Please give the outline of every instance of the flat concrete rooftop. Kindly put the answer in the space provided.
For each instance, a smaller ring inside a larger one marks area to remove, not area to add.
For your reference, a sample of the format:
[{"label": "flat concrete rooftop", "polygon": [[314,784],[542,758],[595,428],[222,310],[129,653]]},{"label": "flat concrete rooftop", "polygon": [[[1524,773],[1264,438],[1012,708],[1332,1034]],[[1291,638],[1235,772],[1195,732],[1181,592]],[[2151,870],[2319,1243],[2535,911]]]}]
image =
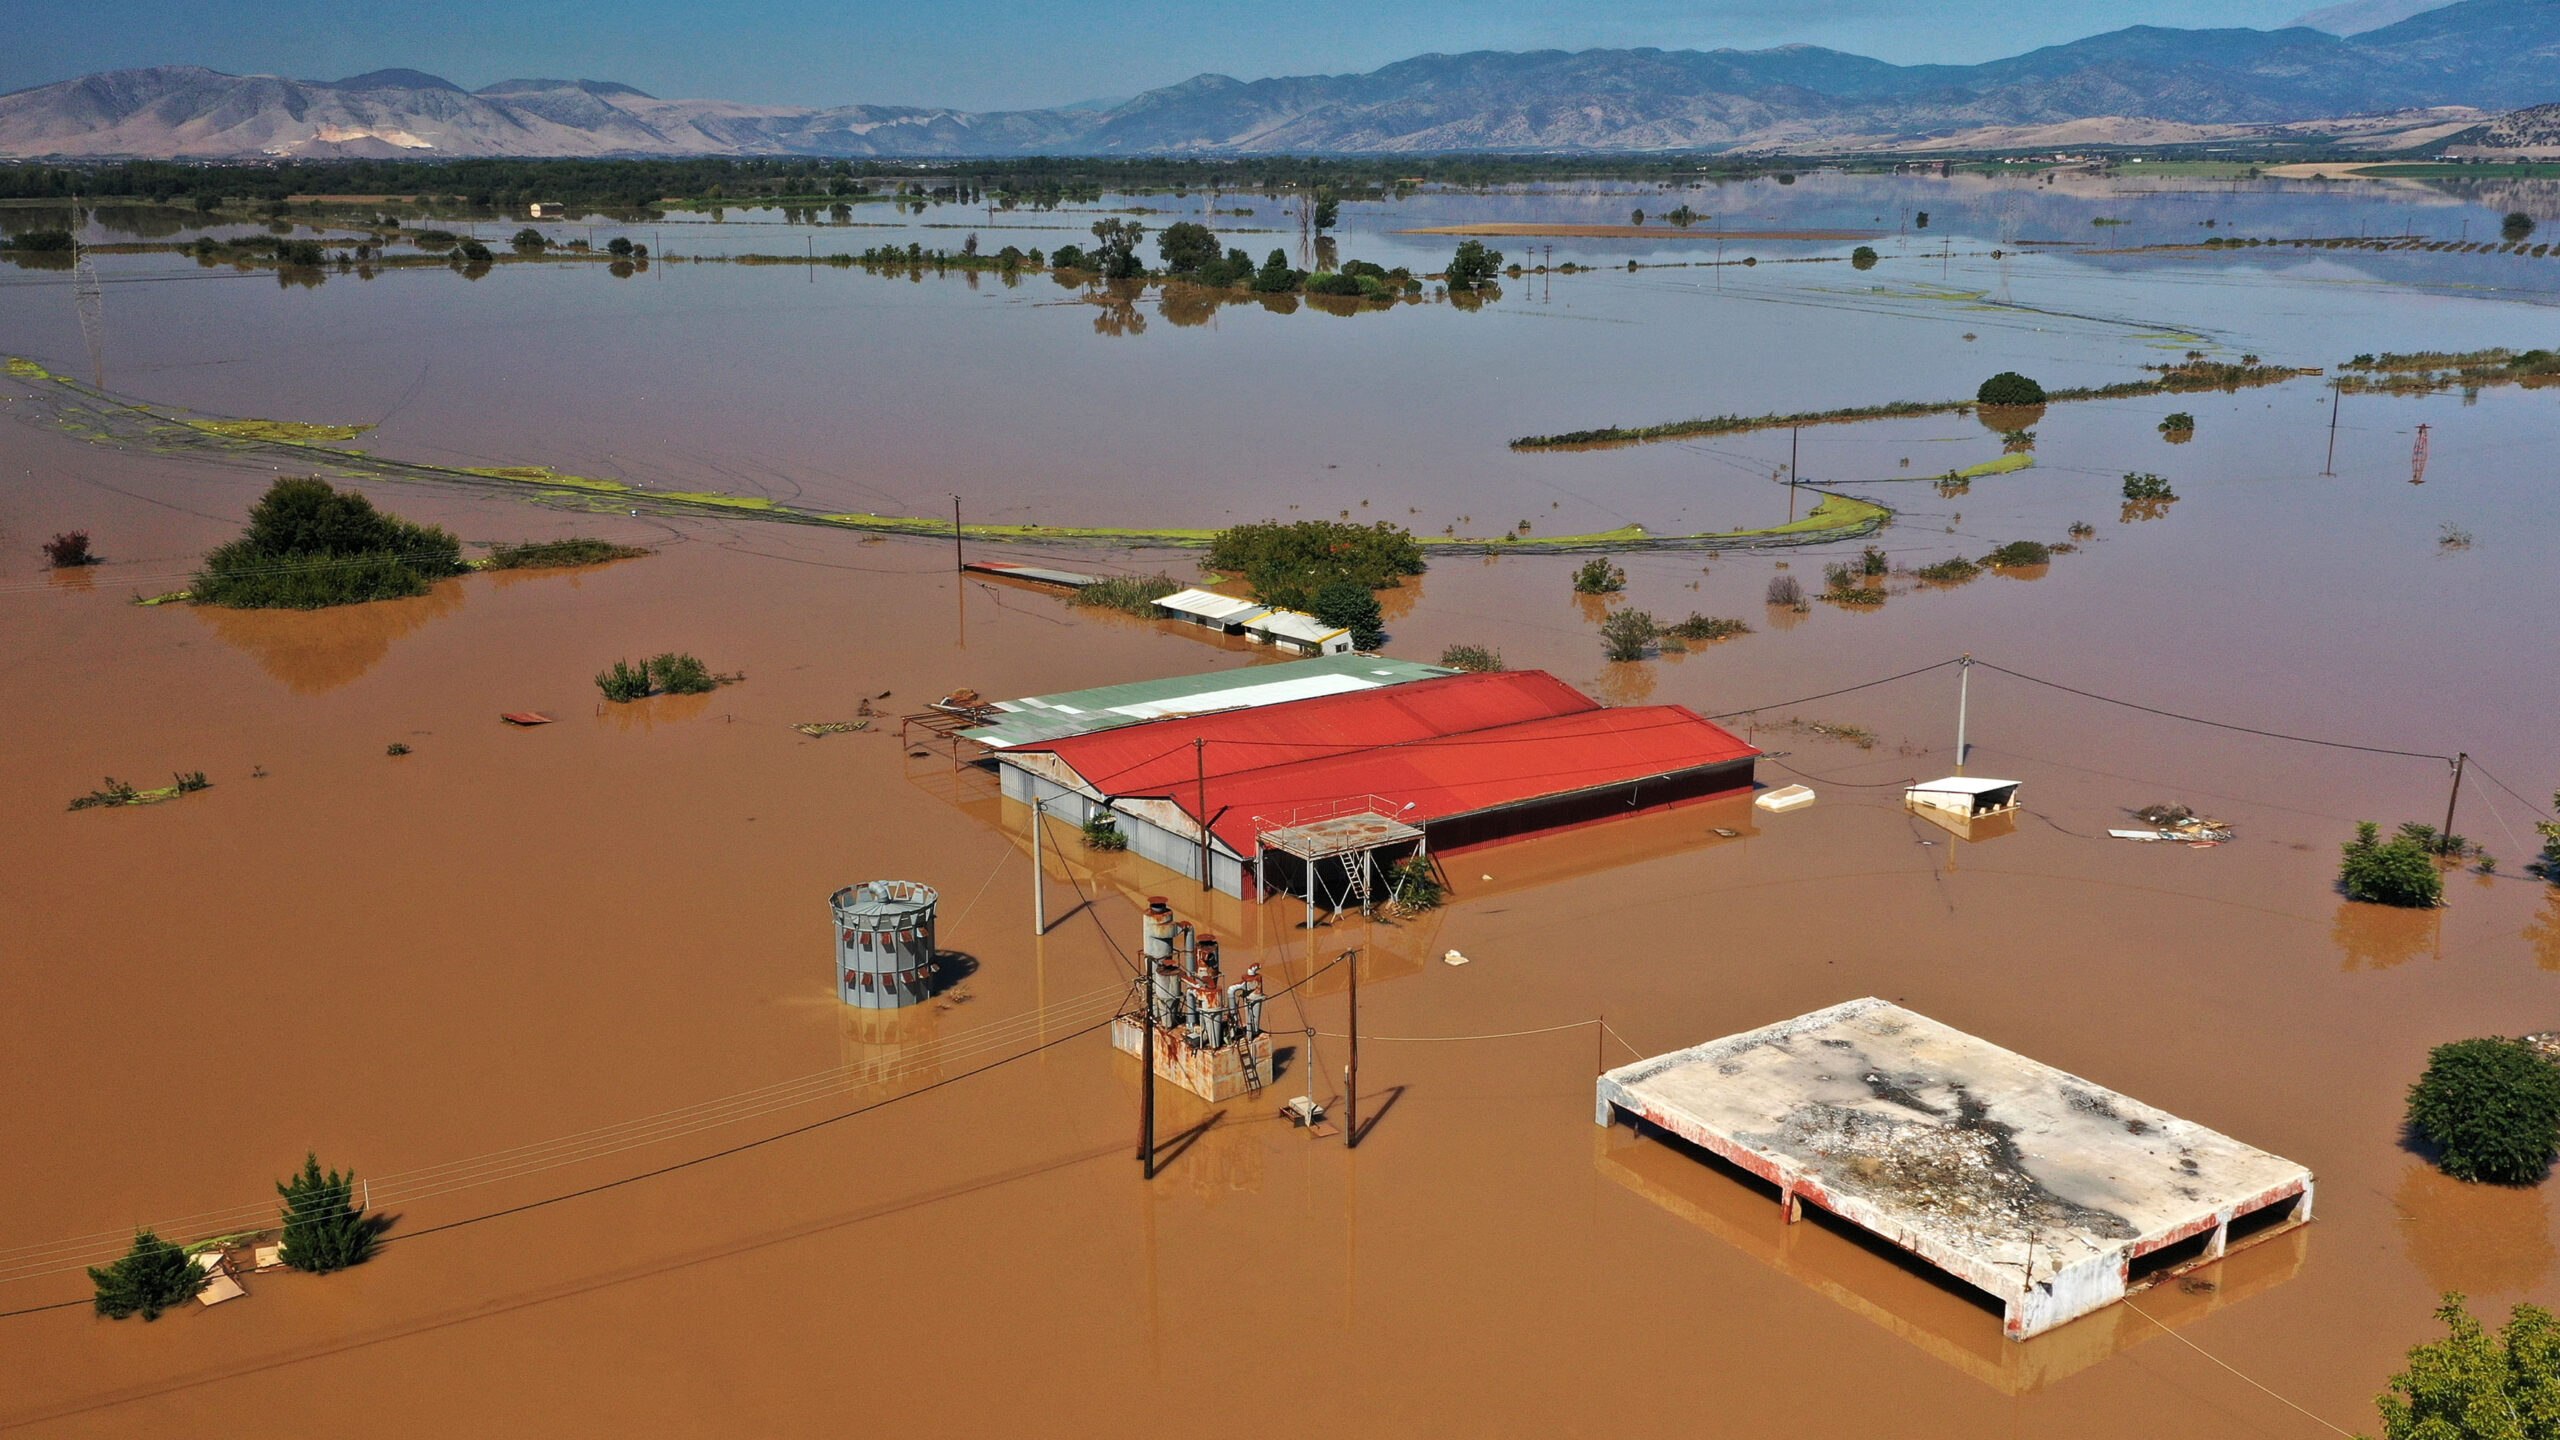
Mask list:
[{"label": "flat concrete rooftop", "polygon": [[2310,1219],[2313,1178],[2304,1167],[1879,999],[1865,998],[1612,1070],[1599,1079],[1597,1120],[1605,1126],[1621,1111],[1688,1141],[1778,1186],[1789,1220],[1809,1201],[1989,1294],[2004,1308],[2006,1333],[2022,1339],[2118,1300],[2129,1291]]}]

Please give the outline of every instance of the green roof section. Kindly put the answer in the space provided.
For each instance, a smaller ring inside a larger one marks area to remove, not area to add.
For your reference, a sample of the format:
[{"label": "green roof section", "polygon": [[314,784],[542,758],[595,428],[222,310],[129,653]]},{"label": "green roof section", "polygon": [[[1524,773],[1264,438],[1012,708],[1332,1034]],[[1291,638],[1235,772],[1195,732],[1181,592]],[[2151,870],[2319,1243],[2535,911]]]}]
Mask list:
[{"label": "green roof section", "polygon": [[960,734],[997,750],[1041,743],[1162,718],[1256,707],[1458,674],[1450,668],[1366,654],[1351,653],[1107,686],[999,702],[990,707],[1001,714],[991,723],[962,730]]}]

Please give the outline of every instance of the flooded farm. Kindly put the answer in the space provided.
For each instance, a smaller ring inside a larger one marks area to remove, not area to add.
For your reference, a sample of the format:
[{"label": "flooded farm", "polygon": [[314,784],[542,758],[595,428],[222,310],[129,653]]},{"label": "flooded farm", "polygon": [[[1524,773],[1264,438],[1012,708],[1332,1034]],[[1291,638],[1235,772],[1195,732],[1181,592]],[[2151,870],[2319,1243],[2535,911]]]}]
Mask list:
[{"label": "flooded farm", "polygon": [[[650,264],[391,268],[306,282],[116,242],[193,237],[193,216],[101,211],[96,308],[65,269],[0,266],[0,766],[6,1193],[0,1200],[0,1430],[42,1436],[367,1430],[445,1436],[495,1412],[544,1433],[1183,1433],[1204,1389],[1268,1428],[1348,1435],[1732,1433],[2286,1437],[2359,1430],[2446,1289],[2488,1314],[2560,1300],[2548,1194],[2448,1179],[2402,1131],[2407,1087],[2442,1042],[2560,1029],[2560,889],[2526,872],[2560,778],[2555,396],[2533,383],[2356,384],[2358,357],[2538,350],[2560,337],[2560,252],[2490,243],[2510,210],[2560,226],[2560,189],[2454,183],[1808,174],[1683,189],[1569,183],[1351,203],[1320,242],[1282,196],[1142,194],[1044,210],[687,211],[550,228],[648,245]],[[1206,584],[1194,537],[1249,520],[1391,522],[1423,541],[1429,568],[1383,595],[1384,655],[1422,663],[1476,645],[1615,707],[1686,707],[1759,747],[1759,786],[1810,785],[1812,807],[1772,814],[1741,793],[1445,855],[1446,904],[1397,917],[1242,898],[1046,821],[1036,917],[1034,814],[967,750],[898,720],[962,692],[1008,700],[1265,665],[1270,647],[954,567],[954,503],[966,558]],[[1653,1132],[1592,1124],[1600,1072],[1872,995],[2316,1174],[2316,1219],[2021,1342],[1995,1304]],[[477,546],[591,535],[651,552],[600,566],[459,574],[414,597],[308,612],[168,603],[278,477],[316,473]],[[1337,307],[1023,273],[826,263],[873,247],[1056,249],[1108,216],[1208,222],[1226,246],[1437,272],[1467,230],[1518,266],[1488,299]],[[248,1274],[246,1300],[120,1327],[91,1313],[86,1278],[146,1224],[191,1240],[264,1215],[300,1150],[361,1171],[387,1227],[378,1259],[338,1275]],[[1220,1103],[1157,1086],[1155,1179],[1135,1159],[1143,1072],[1113,1045],[1153,894],[1263,974],[1276,1075]],[[869,1010],[839,1000],[824,901],[878,877],[938,891],[937,972],[921,1004]],[[2447,870],[2442,908],[2406,911],[2342,898],[2337,850],[2360,821],[2446,823],[2496,860]],[[2019,781],[2019,810],[1963,835],[1905,807],[1904,787],[1961,770]],[[2013,370],[2056,392],[2124,387],[2191,364],[2303,374],[1976,411],[1976,386]],[[1607,660],[1599,627],[1621,609],[1742,619],[1747,634]],[[738,678],[705,693],[600,701],[597,671],[668,650]],[[1805,419],[1556,449],[1514,440],[1718,417]],[[2224,822],[2214,846],[2110,838],[2161,803]],[[200,771],[209,784],[154,805],[64,808],[111,776],[145,786]],[[1833,496],[1885,512],[1855,535],[1775,536]],[[78,528],[102,562],[47,571],[40,544]],[[1343,1133],[1356,974],[1359,1145]],[[1619,595],[1574,592],[1595,555],[1624,568]],[[1305,1093],[1334,1113],[1314,1135],[1277,1113]],[[2042,561],[1956,569],[2017,541]]]}]

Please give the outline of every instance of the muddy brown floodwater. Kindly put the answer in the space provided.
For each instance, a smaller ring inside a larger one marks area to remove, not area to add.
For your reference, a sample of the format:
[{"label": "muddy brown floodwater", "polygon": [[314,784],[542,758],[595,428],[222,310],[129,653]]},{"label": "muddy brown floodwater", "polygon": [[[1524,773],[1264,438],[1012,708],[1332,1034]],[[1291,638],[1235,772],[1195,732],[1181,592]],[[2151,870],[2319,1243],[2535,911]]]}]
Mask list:
[{"label": "muddy brown floodwater", "polygon": [[[0,1276],[0,1425],[9,1434],[1193,1434],[1203,1425],[1326,1435],[2311,1436],[2372,1426],[2371,1402],[2447,1287],[2487,1310],[2560,1299],[2548,1194],[2451,1183],[2400,1143],[2402,1092],[2436,1042],[2560,1027],[2560,894],[2523,876],[2528,810],[2560,777],[2546,621],[2560,606],[2542,464],[2550,396],[2353,401],[2335,477],[2317,477],[2327,398],[2314,387],[2192,399],[2199,439],[2175,452],[2180,502],[2156,522],[2114,524],[2118,471],[2169,466],[2151,403],[2057,408],[2035,467],[1939,500],[1925,484],[1876,487],[1905,512],[1881,540],[1905,564],[2106,521],[2032,584],[1894,585],[1883,607],[1770,613],[1759,597],[1781,562],[1815,591],[1831,556],[1628,555],[1629,604],[1746,617],[1758,632],[1661,660],[1606,666],[1563,557],[1443,559],[1387,606],[1398,656],[1479,642],[1607,696],[1730,712],[1819,803],[1777,818],[1732,801],[1451,858],[1455,902],[1420,920],[1296,930],[1297,910],[1201,899],[1133,857],[1050,851],[1051,933],[1034,940],[1026,814],[892,725],[812,741],[791,725],[909,709],[960,686],[1011,696],[1256,662],[1256,653],[953,574],[943,545],[756,523],[564,513],[432,485],[364,482],[386,507],[484,541],[598,533],[657,553],[577,573],[464,577],[422,599],[307,616],[134,607],[231,534],[270,472],[96,445],[0,414],[0,1016]],[[2023,1346],[1967,1297],[1658,1143],[1591,1124],[1595,1069],[1873,993],[2312,1167],[2317,1223]],[[1150,1187],[1132,1159],[1139,1076],[1099,1032],[1151,891],[1299,990],[1267,1011],[1285,1054],[1276,1093],[1214,1108],[1165,1092],[1166,1169]],[[249,1276],[249,1299],[140,1324],[95,1319],[75,1265],[116,1251],[131,1225],[261,1204],[308,1149],[383,1186],[392,1243],[347,1274]],[[303,372],[303,388],[505,395],[482,426],[387,425],[387,445],[468,465],[546,460],[506,427],[560,399],[567,464],[589,463],[613,429],[680,435],[686,406],[553,370],[544,310],[464,340],[481,377]],[[1410,494],[1457,519],[1468,455],[1502,467],[1497,527],[1529,506],[1759,522],[1770,494],[1700,488],[1695,470],[1765,480],[1776,442],[1512,460],[1501,445],[1568,407],[1511,415],[1490,390],[1469,401],[1469,450]],[[826,896],[875,875],[936,885],[953,987],[917,1013],[864,1018],[831,998]],[[1974,671],[1971,770],[2024,780],[2025,814],[1970,844],[1902,812],[1898,784],[1951,768],[1954,671],[1793,704],[1968,651],[2014,670],[2183,712],[2420,755],[2316,747],[2193,725]],[[2457,823],[2504,862],[2422,916],[2346,904],[2330,881],[2354,820],[2440,819],[2451,751],[2476,759]],[[1933,420],[1846,430],[1824,463],[1866,477],[1936,474],[1994,442]],[[653,456],[625,474],[783,488],[798,438],[755,452],[753,411],[702,416],[721,457]],[[612,661],[672,648],[748,678],[710,695],[601,708],[589,677]],[[1279,1095],[1342,1092],[1346,949],[1360,955],[1362,1145],[1281,1125]],[[335,406],[251,403],[249,367],[197,371],[166,338],[134,388],[251,413],[327,419]],[[1150,459],[1101,491],[1116,516],[1205,524],[1243,495],[1195,496]],[[2106,840],[2129,809],[2182,801],[2237,828],[2214,850]],[[94,784],[203,769],[213,788],[147,809],[64,811]],[[886,494],[901,460],[852,447],[807,471],[841,496]],[[1063,510],[1078,488],[972,450],[980,485]],[[110,563],[48,578],[34,543],[77,524]],[[708,280],[788,326],[807,282]],[[1184,555],[1051,554],[1077,568],[1188,571]],[[1005,309],[1004,322],[1104,348],[1080,316]],[[1512,299],[1485,312],[1516,347],[1559,334]],[[2407,485],[2408,425],[2438,423],[2429,484]],[[1258,321],[1198,341],[1311,343]],[[1407,513],[1393,477],[1363,469],[1384,515]],[[2452,519],[2483,537],[2468,553],[2435,547]],[[1355,428],[1386,422],[1322,381]],[[645,310],[685,282],[604,302]],[[1864,750],[1810,727],[1871,729]]]}]

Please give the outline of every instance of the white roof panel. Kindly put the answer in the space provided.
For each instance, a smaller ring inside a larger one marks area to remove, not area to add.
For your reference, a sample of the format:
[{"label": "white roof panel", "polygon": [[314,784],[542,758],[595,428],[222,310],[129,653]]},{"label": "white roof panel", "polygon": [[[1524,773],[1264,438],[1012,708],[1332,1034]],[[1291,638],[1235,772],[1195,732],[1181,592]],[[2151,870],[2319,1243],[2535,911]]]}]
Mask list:
[{"label": "white roof panel", "polygon": [[1252,601],[1193,588],[1181,590],[1159,598],[1155,603],[1162,608],[1223,623],[1240,623],[1262,613],[1268,608]]},{"label": "white roof panel", "polygon": [[1329,625],[1310,615],[1286,610],[1276,610],[1250,623],[1252,629],[1311,643],[1324,641],[1348,633],[1343,627]]}]

